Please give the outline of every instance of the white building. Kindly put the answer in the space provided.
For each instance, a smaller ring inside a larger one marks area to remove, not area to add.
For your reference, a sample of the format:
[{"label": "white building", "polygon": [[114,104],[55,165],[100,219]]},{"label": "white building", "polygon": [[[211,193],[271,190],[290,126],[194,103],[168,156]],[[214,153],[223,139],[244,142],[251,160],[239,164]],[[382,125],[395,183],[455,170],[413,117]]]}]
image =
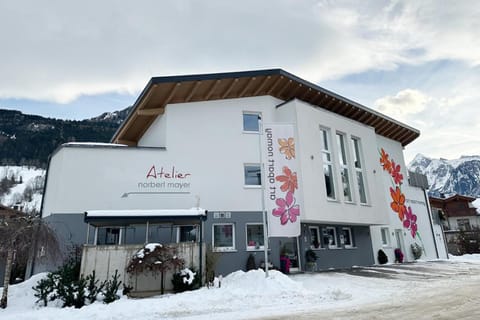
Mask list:
[{"label": "white building", "polygon": [[[419,131],[386,116],[279,69],[244,72],[152,78],[137,100],[129,116],[112,138],[112,144],[65,144],[51,156],[41,214],[56,227],[68,243],[85,244],[86,228],[84,213],[90,210],[139,210],[186,209],[200,206],[208,211],[202,239],[222,254],[216,271],[222,274],[244,268],[249,255],[253,254],[258,266],[263,260],[262,198],[259,135],[260,123],[293,123],[296,131],[296,153],[299,163],[298,182],[302,189],[301,234],[298,238],[269,238],[269,261],[278,267],[280,251],[289,255],[293,268],[306,269],[305,252],[310,248],[317,254],[316,269],[375,264],[378,249],[384,249],[393,262],[393,249],[400,246],[408,260],[413,260],[409,245],[415,241],[424,246],[423,258],[444,257],[443,238],[437,238],[423,190],[408,185],[402,149],[419,136]],[[409,206],[415,211],[422,242],[412,236],[411,227],[405,227],[392,209],[390,187],[394,185],[390,174],[379,161],[382,148],[394,160],[404,178],[400,191],[406,195],[405,209]],[[105,224],[89,237],[90,244],[143,242],[144,228],[133,223],[121,227]],[[194,226],[172,224],[168,230],[149,227],[149,241],[168,242],[199,240]]]}]

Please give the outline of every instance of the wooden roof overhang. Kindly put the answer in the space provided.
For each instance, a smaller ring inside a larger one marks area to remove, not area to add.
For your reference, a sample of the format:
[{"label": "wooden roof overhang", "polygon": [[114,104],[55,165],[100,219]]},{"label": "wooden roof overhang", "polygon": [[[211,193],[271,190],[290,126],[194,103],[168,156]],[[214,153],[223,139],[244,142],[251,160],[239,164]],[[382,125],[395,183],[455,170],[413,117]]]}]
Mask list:
[{"label": "wooden roof overhang", "polygon": [[158,77],[152,78],[137,99],[129,115],[114,135],[111,141],[115,143],[120,143],[135,146],[145,132],[157,117],[165,112],[166,105],[171,104],[269,95],[285,101],[298,99],[375,128],[376,133],[399,142],[405,146],[417,138],[420,134],[418,130],[397,121],[378,112],[295,76],[281,69],[264,70],[210,74]]}]

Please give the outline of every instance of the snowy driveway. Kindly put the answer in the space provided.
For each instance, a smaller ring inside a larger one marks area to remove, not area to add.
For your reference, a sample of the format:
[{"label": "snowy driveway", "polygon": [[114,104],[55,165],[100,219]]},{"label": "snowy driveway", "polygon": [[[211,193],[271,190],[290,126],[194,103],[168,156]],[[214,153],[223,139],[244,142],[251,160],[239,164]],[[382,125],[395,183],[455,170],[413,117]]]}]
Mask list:
[{"label": "snowy driveway", "polygon": [[209,319],[329,319],[480,319],[480,307],[478,303],[480,283],[480,255],[458,258],[447,261],[423,262],[408,264],[355,268],[351,270],[339,272],[328,272],[287,276],[273,270],[267,280],[262,270],[246,272],[239,271],[224,277],[221,288],[209,289],[205,288],[180,294],[171,294],[143,299],[131,299],[123,298],[109,305],[97,302],[81,309],[35,306],[32,288],[40,277],[39,275],[21,284],[12,286],[8,308],[0,311],[0,320],[12,319],[19,320],[26,319],[51,320],[110,319],[126,320],[137,319]]}]

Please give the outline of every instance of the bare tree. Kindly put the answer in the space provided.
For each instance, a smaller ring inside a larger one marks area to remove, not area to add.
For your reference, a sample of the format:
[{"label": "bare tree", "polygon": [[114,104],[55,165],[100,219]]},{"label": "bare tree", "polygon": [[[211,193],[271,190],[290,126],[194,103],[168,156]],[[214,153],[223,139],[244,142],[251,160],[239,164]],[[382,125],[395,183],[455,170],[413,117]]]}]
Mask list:
[{"label": "bare tree", "polygon": [[6,261],[2,296],[0,300],[0,308],[6,308],[8,299],[8,291],[13,263],[15,259],[26,261],[28,256],[32,253],[35,242],[39,245],[45,248],[49,248],[47,254],[52,255],[58,253],[58,243],[54,231],[37,216],[30,216],[22,215],[6,218],[0,222],[0,255],[6,256]]}]

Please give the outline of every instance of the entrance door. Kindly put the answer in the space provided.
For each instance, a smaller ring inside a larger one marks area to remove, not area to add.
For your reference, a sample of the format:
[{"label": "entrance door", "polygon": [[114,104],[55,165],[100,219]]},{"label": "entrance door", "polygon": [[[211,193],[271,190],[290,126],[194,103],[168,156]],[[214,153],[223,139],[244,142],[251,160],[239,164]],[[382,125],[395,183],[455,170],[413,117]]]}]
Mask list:
[{"label": "entrance door", "polygon": [[282,252],[283,250],[290,260],[290,272],[296,272],[300,271],[299,264],[298,253],[297,238],[289,238],[284,242],[282,250]]},{"label": "entrance door", "polygon": [[405,252],[403,245],[403,233],[401,229],[396,229],[395,232],[396,244],[396,248],[398,248],[403,252]]}]

